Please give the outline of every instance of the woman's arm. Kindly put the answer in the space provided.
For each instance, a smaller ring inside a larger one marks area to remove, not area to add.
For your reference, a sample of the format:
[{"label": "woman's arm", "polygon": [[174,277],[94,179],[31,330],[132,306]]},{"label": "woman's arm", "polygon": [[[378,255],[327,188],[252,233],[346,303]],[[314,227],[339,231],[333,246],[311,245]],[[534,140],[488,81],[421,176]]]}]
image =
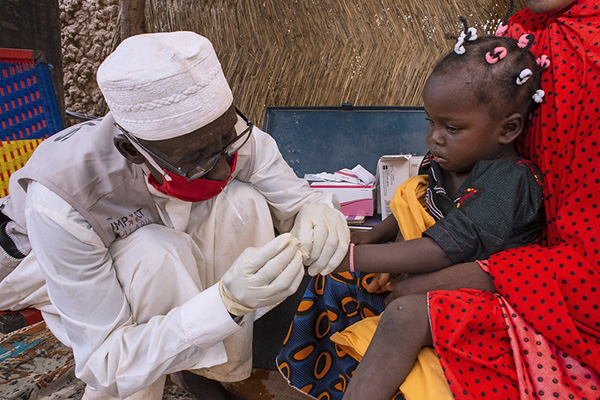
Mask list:
[{"label": "woman's arm", "polygon": [[386,299],[386,304],[398,297],[415,294],[424,294],[431,291],[440,290],[473,289],[488,291],[497,292],[491,276],[481,268],[477,262],[469,262],[467,263],[456,264],[431,273],[413,275],[406,279],[395,282],[393,289],[390,294]]}]

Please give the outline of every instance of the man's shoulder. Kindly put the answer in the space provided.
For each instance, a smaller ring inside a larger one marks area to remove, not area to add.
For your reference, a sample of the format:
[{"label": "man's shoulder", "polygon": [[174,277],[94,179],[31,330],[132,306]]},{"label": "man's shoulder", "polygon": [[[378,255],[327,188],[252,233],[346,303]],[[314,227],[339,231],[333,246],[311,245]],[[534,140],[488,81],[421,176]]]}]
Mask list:
[{"label": "man's shoulder", "polygon": [[104,142],[112,144],[112,139],[116,131],[114,126],[112,117],[109,114],[105,117],[87,121],[68,127],[45,139],[40,145],[42,150],[48,147],[61,147],[65,148],[71,146],[76,146],[80,148],[89,147],[90,150],[101,151],[102,149],[100,145]]}]

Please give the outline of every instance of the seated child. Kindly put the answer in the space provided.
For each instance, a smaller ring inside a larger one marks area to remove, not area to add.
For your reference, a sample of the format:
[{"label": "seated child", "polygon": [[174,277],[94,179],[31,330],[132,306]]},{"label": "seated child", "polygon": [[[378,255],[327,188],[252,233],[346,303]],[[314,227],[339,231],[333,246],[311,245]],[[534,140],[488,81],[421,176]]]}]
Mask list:
[{"label": "seated child", "polygon": [[[399,227],[402,223],[401,207],[395,207],[394,222],[384,221],[370,233],[370,238],[361,238],[361,243],[382,241],[398,235],[396,242],[387,244],[352,244],[348,255],[338,270],[355,269],[363,272],[412,273],[427,273],[462,262],[484,260],[498,251],[531,243],[538,238],[544,223],[541,175],[532,164],[518,155],[514,141],[519,136],[537,98],[540,81],[535,56],[526,49],[533,37],[525,37],[518,41],[509,38],[483,37],[463,45],[465,52],[461,49],[450,54],[436,66],[427,81],[423,93],[424,108],[429,122],[428,137],[429,152],[422,165],[428,178],[424,201],[435,222],[426,229],[420,238],[405,240]],[[410,371],[421,348],[432,344],[426,295],[422,294],[391,302],[381,317],[385,325],[377,330],[346,391],[344,399],[363,399],[368,392],[368,399],[390,399]],[[397,196],[404,196],[400,187]]]},{"label": "seated child", "polygon": [[[413,178],[400,187],[391,205],[393,214],[369,232],[354,234],[348,255],[334,274],[320,282],[321,277],[315,277],[305,296],[313,305],[309,314],[300,308],[278,359],[279,367],[293,385],[316,397],[327,391],[330,399],[339,399],[345,391],[344,399],[390,399],[409,373],[421,348],[432,344],[426,294],[395,299],[381,316],[385,329],[378,328],[368,349],[357,369],[345,359],[347,354],[329,343],[331,335],[383,309],[382,294],[363,293],[366,287],[363,273],[414,274],[430,272],[459,263],[486,259],[498,251],[531,243],[537,239],[544,224],[542,176],[533,165],[518,154],[515,143],[536,104],[542,101],[543,92],[539,91],[541,68],[537,66],[535,57],[528,49],[534,40],[532,35],[519,40],[497,37],[476,38],[473,28],[465,29],[454,50],[436,65],[423,90],[423,100],[429,126],[427,138],[430,151],[423,161],[422,169],[427,175]],[[310,355],[299,359],[297,349],[305,349],[301,343],[310,343],[314,348]],[[370,292],[380,289],[388,276],[384,275],[371,282]],[[318,363],[323,363],[324,354],[331,356],[327,371],[320,372]],[[325,332],[322,310],[327,310],[330,324]],[[347,306],[350,298],[356,299],[351,311]]]}]

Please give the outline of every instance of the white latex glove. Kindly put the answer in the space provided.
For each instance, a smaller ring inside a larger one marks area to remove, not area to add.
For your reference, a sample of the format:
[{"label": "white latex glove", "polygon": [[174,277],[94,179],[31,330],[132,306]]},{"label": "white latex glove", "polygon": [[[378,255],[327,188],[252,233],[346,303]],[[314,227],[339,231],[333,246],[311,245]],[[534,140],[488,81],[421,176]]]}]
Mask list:
[{"label": "white latex glove", "polygon": [[246,248],[225,274],[221,280],[219,288],[224,304],[230,313],[239,316],[243,315],[252,310],[260,307],[277,305],[297,290],[304,275],[304,268],[302,262],[302,254],[299,250],[299,241],[287,232],[277,237],[261,248]]},{"label": "white latex glove", "polygon": [[345,216],[339,211],[325,204],[306,204],[300,209],[291,232],[300,242],[300,249],[303,253],[304,265],[308,266],[308,274],[312,276],[319,274],[327,275],[337,268],[345,256],[348,249],[350,238],[350,233]]}]

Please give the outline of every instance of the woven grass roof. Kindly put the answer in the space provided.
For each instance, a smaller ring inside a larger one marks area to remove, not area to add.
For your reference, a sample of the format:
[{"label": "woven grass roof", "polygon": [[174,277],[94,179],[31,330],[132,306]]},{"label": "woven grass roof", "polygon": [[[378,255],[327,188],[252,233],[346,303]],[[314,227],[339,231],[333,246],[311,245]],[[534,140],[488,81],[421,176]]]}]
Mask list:
[{"label": "woven grass roof", "polygon": [[[463,28],[458,16],[465,16],[471,26],[477,27],[480,34],[493,32],[506,13],[509,0],[432,0],[426,1],[394,0],[210,0],[200,1],[178,0],[146,0],[146,32],[192,30],[209,38],[214,45],[239,107],[260,125],[265,106],[290,106],[339,105],[342,101],[361,106],[374,105],[421,105],[421,89],[433,65],[452,48],[454,42],[446,38],[446,34],[457,36]],[[522,8],[522,2],[517,2],[517,9]]]}]

